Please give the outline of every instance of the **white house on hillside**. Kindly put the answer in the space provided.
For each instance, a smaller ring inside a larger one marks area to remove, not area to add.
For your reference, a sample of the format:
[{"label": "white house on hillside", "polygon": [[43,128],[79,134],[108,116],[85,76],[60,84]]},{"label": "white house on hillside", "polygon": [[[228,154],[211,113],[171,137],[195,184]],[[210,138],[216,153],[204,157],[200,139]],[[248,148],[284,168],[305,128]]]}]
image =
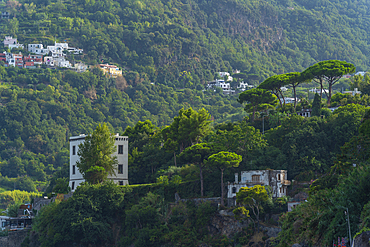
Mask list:
[{"label": "white house on hillside", "polygon": [[233,76],[232,78],[228,72],[217,72],[219,76],[220,76],[223,80],[225,76],[227,76],[227,80],[225,81],[232,81],[233,80]]},{"label": "white house on hillside", "polygon": [[28,51],[35,54],[40,55],[46,55],[50,52],[49,51],[48,49],[44,49],[43,44],[28,44]]},{"label": "white house on hillside", "polygon": [[54,63],[56,67],[59,67],[72,68],[72,66],[70,62],[63,57],[57,57],[55,58],[54,59]]},{"label": "white house on hillside", "polygon": [[63,51],[70,52],[74,54],[82,54],[83,50],[83,49],[76,48],[72,47],[69,47],[68,43],[59,43],[55,42],[53,46],[46,46],[48,47],[44,49],[43,44],[28,44],[28,51],[35,54],[42,55],[46,55],[50,53],[51,53],[52,57],[60,57],[64,56],[64,55]]},{"label": "white house on hillside", "polygon": [[24,49],[24,45],[19,43],[18,44],[17,38],[12,38],[12,36],[5,36],[5,38],[3,42],[4,46],[5,47],[9,47],[9,49],[17,48]]},{"label": "white house on hillside", "polygon": [[[116,183],[120,185],[128,185],[128,136],[120,136],[116,133],[115,138],[116,151],[112,154],[117,157],[118,164],[115,170],[116,175],[108,175],[108,179],[112,180]],[[84,142],[86,135],[82,135],[70,137],[69,142],[70,140],[70,175],[69,186],[72,192],[75,191],[76,187],[81,183],[85,181],[82,175],[79,171],[77,165],[76,167],[76,162],[79,161],[78,150],[78,145]]]},{"label": "white house on hillside", "polygon": [[66,46],[62,44],[66,44],[64,43],[55,43],[55,45],[53,46],[47,46],[48,51],[51,52],[52,57],[61,57],[65,54],[63,54],[64,49],[65,49],[69,48],[68,47],[68,43],[66,48],[64,47]]},{"label": "white house on hillside", "polygon": [[246,187],[250,188],[256,185],[270,186],[272,190],[272,197],[276,198],[279,197],[286,196],[287,187],[291,182],[287,178],[287,170],[252,170],[250,171],[241,171],[241,178],[240,183],[238,177],[238,173],[235,173],[235,181],[232,183],[228,182],[228,192],[227,196],[229,204],[235,205],[236,194],[241,188]]},{"label": "white house on hillside", "polygon": [[248,83],[244,82],[240,82],[238,86],[237,85],[237,89],[241,90],[239,91],[244,91],[254,87],[253,85],[249,85]]},{"label": "white house on hillside", "polygon": [[3,42],[4,46],[5,47],[9,47],[10,44],[17,44],[18,42],[17,43],[17,38],[13,38],[12,36],[5,36],[5,38]]},{"label": "white house on hillside", "polygon": [[360,71],[356,73],[355,74],[355,75],[359,75],[363,76],[367,73],[364,71]]},{"label": "white house on hillside", "polygon": [[352,94],[350,95],[355,96],[357,94],[361,94],[361,91],[358,91],[358,88],[354,88],[354,90],[352,91],[345,91],[342,93]]},{"label": "white house on hillside", "polygon": [[299,102],[299,99],[297,98],[289,97],[285,97],[284,99],[286,104],[290,103],[293,104],[295,103],[293,102]]},{"label": "white house on hillside", "polygon": [[321,89],[312,88],[314,89],[311,89],[308,91],[320,94],[320,91],[323,95],[325,93],[329,93],[329,90],[325,89],[319,90]]},{"label": "white house on hillside", "polygon": [[215,88],[217,87],[222,89],[224,94],[231,94],[235,92],[235,90],[231,90],[230,83],[226,82],[223,80],[217,80],[217,79],[214,81],[212,81],[208,83],[207,87],[208,89]]}]

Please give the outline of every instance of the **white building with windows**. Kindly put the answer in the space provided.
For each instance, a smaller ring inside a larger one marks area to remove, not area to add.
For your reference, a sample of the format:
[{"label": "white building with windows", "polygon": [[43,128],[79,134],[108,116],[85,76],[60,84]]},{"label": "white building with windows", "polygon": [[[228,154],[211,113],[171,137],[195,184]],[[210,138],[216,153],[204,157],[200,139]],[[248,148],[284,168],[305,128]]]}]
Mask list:
[{"label": "white building with windows", "polygon": [[238,86],[237,85],[237,89],[243,92],[246,90],[247,90],[254,87],[253,85],[250,85],[246,82],[242,82],[244,81],[240,82]]},{"label": "white building with windows", "polygon": [[236,198],[236,194],[241,188],[246,187],[250,188],[256,185],[270,186],[272,190],[272,197],[275,198],[285,196],[287,195],[287,186],[292,183],[287,179],[287,170],[252,170],[250,171],[241,171],[241,180],[239,181],[239,177],[238,173],[235,173],[235,181],[232,183],[228,182],[228,192],[227,197],[229,201],[229,205],[235,205]]},{"label": "white building with windows", "polygon": [[5,38],[3,42],[4,47],[9,47],[9,45],[13,44],[17,44],[18,42],[17,43],[17,38],[13,38],[12,36],[5,36]]},{"label": "white building with windows", "polygon": [[44,44],[28,44],[28,51],[34,54],[41,55],[47,55],[49,52],[49,50],[44,48],[43,45]]},{"label": "white building with windows", "polygon": [[217,87],[222,89],[224,94],[230,94],[235,93],[235,90],[231,90],[230,83],[223,81],[225,80],[220,80],[216,79],[215,81],[208,82],[207,89],[215,88]]},{"label": "white building with windows", "polygon": [[217,72],[220,77],[224,79],[226,75],[227,77],[226,81],[232,81],[233,80],[233,76],[232,78],[228,72]]},{"label": "white building with windows", "polygon": [[59,67],[72,68],[72,66],[70,62],[63,57],[57,57],[55,58],[54,59],[54,65],[57,67]]},{"label": "white building with windows", "polygon": [[[65,43],[55,43],[55,45],[53,46],[47,46],[47,50],[51,53],[52,57],[60,57],[64,56],[63,52],[65,48],[65,45],[62,45]],[[67,45],[68,47],[68,44]]]},{"label": "white building with windows", "polygon": [[24,49],[24,45],[19,43],[18,44],[17,38],[12,38],[12,36],[5,36],[5,38],[3,42],[4,46],[5,47],[9,47],[10,50],[14,48],[17,48]]},{"label": "white building with windows", "polygon": [[286,104],[290,104],[288,103],[293,104],[295,103],[293,102],[299,102],[299,99],[298,98],[290,97],[285,97],[284,99]]},{"label": "white building with windows", "polygon": [[320,90],[322,89],[313,88],[309,90],[311,92],[320,94],[321,92],[321,94],[328,93],[329,93],[329,90],[325,89]]},{"label": "white building with windows", "polygon": [[[116,133],[115,138],[116,151],[112,154],[117,157],[118,164],[115,170],[116,175],[108,175],[108,179],[112,180],[116,183],[120,185],[128,185],[128,136],[120,136]],[[77,156],[79,144],[83,143],[87,135],[82,135],[70,137],[69,142],[70,140],[70,175],[69,186],[72,192],[74,192],[76,188],[81,183],[85,181],[82,175],[79,171],[76,162],[80,160],[78,154]]]}]

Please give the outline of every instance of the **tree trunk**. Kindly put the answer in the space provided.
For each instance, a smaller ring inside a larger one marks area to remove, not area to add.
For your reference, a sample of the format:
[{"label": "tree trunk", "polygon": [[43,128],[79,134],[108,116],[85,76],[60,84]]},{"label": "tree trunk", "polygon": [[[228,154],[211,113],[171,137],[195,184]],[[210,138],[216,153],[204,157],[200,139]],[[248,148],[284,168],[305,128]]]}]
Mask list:
[{"label": "tree trunk", "polygon": [[223,177],[223,173],[224,169],[221,169],[221,206],[224,206],[224,190]]},{"label": "tree trunk", "polygon": [[334,85],[329,82],[329,93],[327,102],[328,108],[330,105],[331,101],[332,89],[332,85]]},{"label": "tree trunk", "polygon": [[204,189],[203,184],[204,180],[203,182],[202,166],[203,165],[199,164],[200,173],[200,177],[201,191],[201,197],[205,196],[204,195]]},{"label": "tree trunk", "polygon": [[257,221],[257,225],[258,231],[259,233],[259,208],[257,204],[257,217],[256,215]]},{"label": "tree trunk", "polygon": [[281,108],[283,106],[282,103],[281,98],[280,100],[279,93],[278,92],[274,92],[274,93],[277,97],[279,101]]},{"label": "tree trunk", "polygon": [[177,167],[176,158],[176,153],[174,151],[174,161],[175,167]]},{"label": "tree trunk", "polygon": [[[259,232],[259,222],[258,217],[256,213],[254,207],[256,206],[254,205],[248,205],[252,210],[252,211],[256,218],[257,224],[257,232]],[[256,230],[255,227],[256,229],[255,225],[255,221],[253,221],[254,225],[254,230]]]},{"label": "tree trunk", "polygon": [[256,106],[254,106],[253,109],[252,122],[254,121],[256,109]]},{"label": "tree trunk", "polygon": [[283,100],[284,106],[285,104],[285,98],[282,91],[280,89],[279,91],[281,96]]},{"label": "tree trunk", "polygon": [[297,103],[296,96],[296,87],[293,83],[292,85],[293,86],[294,100],[294,110],[296,113],[296,107]]}]

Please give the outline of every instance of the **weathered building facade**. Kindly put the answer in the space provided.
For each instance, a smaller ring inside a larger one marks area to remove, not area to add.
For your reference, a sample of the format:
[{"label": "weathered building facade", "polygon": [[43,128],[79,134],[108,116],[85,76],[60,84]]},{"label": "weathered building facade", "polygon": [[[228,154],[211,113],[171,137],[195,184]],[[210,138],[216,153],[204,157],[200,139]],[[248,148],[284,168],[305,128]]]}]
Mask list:
[{"label": "weathered building facade", "polygon": [[232,201],[232,204],[235,204],[236,193],[243,187],[252,187],[256,185],[270,186],[272,190],[272,197],[276,198],[279,197],[285,196],[287,191],[287,186],[290,185],[290,181],[287,178],[287,170],[253,170],[249,171],[241,171],[241,178],[239,182],[239,175],[237,172],[235,175],[235,181],[232,183],[228,182],[228,194],[227,198]]}]

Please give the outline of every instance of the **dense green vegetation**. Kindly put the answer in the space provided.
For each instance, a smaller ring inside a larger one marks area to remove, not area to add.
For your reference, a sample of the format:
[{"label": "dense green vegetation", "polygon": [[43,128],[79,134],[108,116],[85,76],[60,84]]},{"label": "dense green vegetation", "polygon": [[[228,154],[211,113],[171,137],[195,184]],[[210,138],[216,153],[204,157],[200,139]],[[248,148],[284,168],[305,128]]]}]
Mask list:
[{"label": "dense green vegetation", "polygon": [[[123,91],[117,89],[117,81],[105,77],[99,69],[95,69],[90,72],[79,74],[71,71],[33,70],[0,67],[0,77],[4,82],[0,84],[1,105],[0,110],[0,159],[1,173],[4,177],[0,182],[2,186],[31,191],[35,191],[35,184],[20,187],[24,182],[15,182],[8,179],[26,176],[40,182],[36,183],[37,189],[45,189],[45,183],[55,171],[59,177],[68,177],[68,167],[64,165],[69,163],[68,137],[72,135],[78,135],[82,133],[91,133],[100,122],[108,122],[109,128],[115,132],[122,133],[128,125],[134,126],[139,120],[151,119],[156,126],[163,126],[171,123],[172,119],[181,108],[187,108],[191,106],[198,110],[201,106],[209,111],[216,122],[222,122],[228,119],[243,119],[242,109],[233,97],[225,97],[218,92],[199,92],[188,89],[177,91],[164,85],[153,85],[145,80],[129,86]],[[52,178],[52,185],[57,182]]]},{"label": "dense green vegetation", "polygon": [[350,141],[343,146],[341,155],[337,159],[331,169],[328,173],[316,180],[310,187],[310,196],[307,203],[304,203],[291,212],[284,215],[282,228],[284,229],[279,236],[280,242],[279,246],[288,246],[293,243],[300,242],[304,242],[308,244],[323,245],[330,245],[334,238],[348,236],[348,225],[347,218],[349,218],[350,227],[352,236],[361,229],[368,231],[369,227],[368,216],[369,218],[369,200],[368,196],[369,190],[369,182],[368,178],[369,174],[369,133],[368,129],[369,121],[369,112],[366,114],[358,136],[353,136]]},{"label": "dense green vegetation", "polygon": [[[368,146],[369,118],[366,107],[369,103],[370,80],[368,75],[338,80],[342,74],[354,71],[354,64],[361,71],[369,68],[369,7],[366,1],[303,0],[225,1],[181,1],[177,0],[155,1],[98,0],[58,1],[51,0],[19,1],[0,2],[0,9],[11,11],[11,19],[0,21],[0,36],[13,35],[22,43],[52,44],[54,39],[84,49],[84,55],[67,54],[68,60],[83,61],[91,65],[103,62],[118,64],[125,71],[119,79],[108,78],[95,66],[83,74],[67,70],[0,68],[0,186],[6,189],[19,189],[28,191],[67,192],[68,163],[69,159],[68,136],[92,132],[99,123],[106,122],[110,131],[129,136],[129,181],[134,186],[120,187],[108,183],[80,186],[70,200],[51,204],[40,213],[35,226],[43,246],[55,246],[75,243],[85,245],[117,244],[123,246],[194,245],[204,243],[216,246],[229,245],[230,241],[209,235],[206,226],[216,209],[207,203],[197,207],[190,202],[177,204],[170,210],[167,203],[173,201],[176,191],[181,198],[221,196],[224,186],[220,186],[220,176],[226,181],[233,181],[233,173],[251,169],[287,169],[289,179],[308,181],[317,179],[311,187],[309,202],[285,216],[280,241],[281,247],[302,240],[312,243],[330,244],[333,238],[345,235],[345,220],[342,209],[349,208],[353,233],[368,226],[368,152],[361,148]],[[337,91],[359,88],[364,95],[328,94],[328,103],[339,108],[332,112],[325,107],[324,100],[306,91],[319,84],[305,81],[303,85],[289,79],[284,85],[292,85],[294,91],[280,92],[280,85],[264,88],[276,92],[281,103],[278,109],[276,98],[267,91],[263,100],[254,105],[251,99],[263,89],[250,90],[240,96],[224,96],[220,89],[203,91],[206,82],[213,79],[217,71],[242,70],[238,78],[256,84],[278,74],[304,70],[320,60],[344,60],[353,64],[349,70],[323,83]],[[37,195],[24,192],[9,194],[3,193],[2,207],[28,200]],[[211,167],[217,163],[214,159],[221,152],[232,154],[238,162],[228,167]],[[304,118],[291,113],[314,106],[316,117]],[[296,95],[300,98],[308,96],[297,105],[283,104],[282,97]],[[269,201],[261,207],[270,212],[280,211]],[[257,222],[263,217],[250,213],[252,219]],[[251,203],[242,213],[254,207]]]},{"label": "dense green vegetation", "polygon": [[[91,218],[91,211],[105,206],[83,203],[92,207],[85,212],[77,215],[75,220],[58,225],[49,225],[41,220],[47,220],[50,216],[59,217],[55,212],[74,212],[73,208],[79,207],[79,198],[92,201],[93,197],[86,196],[89,190],[95,190],[89,185],[81,188],[82,194],[74,199],[45,208],[45,218],[40,217],[41,223],[35,228],[41,235],[45,246],[58,244],[52,236],[56,232],[69,234],[69,242],[85,241],[93,243],[121,241],[123,247],[134,242],[138,245],[169,243],[175,239],[187,243],[192,239],[194,243],[198,241],[213,241],[205,234],[199,234],[200,225],[189,228],[189,211],[183,209],[179,211],[188,213],[180,217],[184,220],[174,225],[169,224],[170,220],[163,211],[169,201],[173,201],[176,191],[182,198],[199,197],[201,193],[199,161],[186,158],[183,154],[195,143],[205,143],[210,148],[202,157],[205,165],[202,169],[205,197],[221,195],[219,179],[223,171],[225,181],[232,181],[234,172],[252,169],[288,169],[288,179],[309,180],[329,173],[333,164],[341,164],[335,160],[336,155],[341,162],[347,158],[343,150],[352,150],[350,145],[341,150],[342,146],[356,136],[363,118],[367,119],[365,106],[351,103],[356,97],[344,95],[347,101],[343,101],[340,94],[333,96],[333,101],[344,105],[332,112],[325,112],[325,118],[318,117],[304,118],[294,114],[288,115],[280,108],[270,111],[263,121],[257,112],[254,121],[234,121],[227,124],[211,124],[207,110],[179,109],[179,115],[174,116],[169,127],[163,127],[160,122],[140,121],[127,128],[127,118],[110,122],[113,118],[111,113],[113,95],[117,95],[117,101],[123,98],[134,107],[137,97],[130,98],[129,90],[146,89],[148,93],[158,87],[165,88],[177,95],[182,93],[162,85],[152,85],[145,82],[130,86],[124,91],[117,90],[114,86],[103,88],[105,94],[96,93],[96,98],[90,98],[80,89],[73,89],[66,80],[68,76],[97,78],[97,86],[107,80],[98,70],[81,74],[68,71],[50,72],[60,79],[55,86],[38,84],[33,88],[29,88],[23,84],[3,84],[1,89],[3,118],[3,153],[25,153],[32,157],[43,157],[50,160],[50,170],[40,169],[46,178],[50,178],[49,192],[57,185],[62,188],[68,173],[67,166],[55,162],[51,158],[61,154],[68,164],[67,135],[76,134],[81,130],[85,133],[91,133],[98,121],[93,121],[99,109],[106,109],[103,121],[107,121],[112,131],[122,133],[130,138],[129,155],[129,177],[131,184],[144,184],[157,182],[157,185],[141,185],[135,188],[141,193],[122,192],[123,202],[117,202],[117,207],[113,211],[119,211],[123,206],[126,213],[132,214],[132,219],[126,215],[119,220],[120,224],[127,224],[120,234],[116,232],[115,223],[108,218],[102,221],[98,216]],[[221,151],[232,152],[243,157],[238,168],[213,169],[208,161],[212,155]],[[33,149],[37,147],[28,137],[32,126],[28,121],[37,125],[33,128],[41,138],[60,138],[60,146],[56,145],[49,152]],[[90,231],[83,233],[84,226],[98,232],[103,226],[105,233],[99,238],[89,238]],[[49,122],[65,131],[51,132],[57,135],[47,135],[46,126],[40,124]],[[15,121],[8,107],[14,105],[23,110],[18,116],[21,121]],[[227,100],[235,100],[235,113],[244,108],[235,98],[223,97],[215,92],[212,96]],[[137,232],[131,222],[141,217],[143,225],[136,226]],[[27,168],[28,163],[23,160],[25,156],[19,155],[20,164]],[[176,235],[184,232],[176,229],[193,229],[186,235]],[[307,106],[307,100],[297,104],[297,109]],[[5,69],[5,78],[10,81],[14,79],[8,77],[8,72],[15,69]],[[155,193],[148,199],[142,199],[148,192]],[[148,214],[152,214],[154,221],[146,222]],[[11,146],[13,142],[22,144],[16,149]],[[8,164],[7,156],[3,156],[2,164]],[[268,205],[264,205],[265,210],[277,210]],[[14,128],[14,123],[22,124],[22,128]],[[9,167],[3,166],[1,172],[7,172]],[[191,105],[188,103],[177,107],[185,107]],[[258,221],[258,216],[250,215],[254,219]],[[358,101],[367,100],[365,95]],[[366,124],[361,130],[367,132]],[[32,103],[34,108],[25,108]],[[77,228],[71,228],[68,224],[73,224]],[[36,179],[27,173],[15,176],[27,175]],[[211,107],[203,103],[199,106]],[[337,165],[338,169],[343,169],[341,165]],[[70,109],[81,109],[76,112]],[[75,238],[84,234],[82,238]],[[34,162],[43,168],[40,163]],[[263,136],[260,129],[265,132]],[[33,115],[28,112],[32,110]]]},{"label": "dense green vegetation", "polygon": [[[355,135],[365,108],[359,105],[349,105],[333,114],[329,112],[326,119],[313,118],[307,119],[291,116],[290,118],[278,111],[273,110],[264,119],[264,129],[258,112],[254,123],[234,122],[243,118],[243,107],[236,101],[236,97],[223,96],[217,92],[201,92],[188,90],[177,91],[163,85],[153,85],[145,81],[128,86],[124,91],[117,90],[115,82],[102,75],[99,69],[80,74],[69,71],[31,70],[12,68],[2,68],[1,75],[6,83],[2,83],[0,88],[1,98],[1,175],[10,178],[26,176],[38,181],[47,181],[54,172],[56,177],[68,177],[68,168],[64,164],[68,164],[69,154],[67,140],[68,136],[83,133],[90,133],[102,121],[107,122],[112,131],[130,136],[130,183],[155,182],[157,177],[166,173],[169,166],[175,165],[174,159],[187,145],[200,141],[196,132],[193,140],[179,145],[181,140],[171,139],[162,148],[161,141],[166,141],[166,137],[187,138],[186,131],[180,137],[174,125],[164,131],[159,130],[166,124],[170,124],[181,108],[187,109],[191,106],[195,109],[205,108],[210,114],[215,128],[212,132],[207,131],[199,136],[205,140],[217,144],[214,150],[234,152],[244,157],[239,169],[270,168],[288,169],[291,178],[306,170],[305,166],[315,165],[321,173],[332,165],[332,158],[341,151],[339,147]],[[360,97],[333,95],[333,103],[344,105],[353,102],[367,104],[368,99],[367,95]],[[36,84],[22,82],[21,77],[36,81]],[[230,124],[217,126],[216,123],[234,120]],[[266,132],[265,141],[256,128]],[[297,108],[308,107],[307,102],[303,101]],[[49,193],[56,182],[56,178],[52,178]],[[37,183],[38,188],[42,189],[43,183]],[[188,178],[198,179],[195,175]],[[152,121],[137,122],[148,119]],[[173,131],[164,135],[167,130]],[[12,187],[10,182],[6,186]]]},{"label": "dense green vegetation", "polygon": [[202,204],[198,207],[191,201],[178,204],[170,209],[161,195],[162,186],[155,189],[156,194],[151,192],[143,195],[138,199],[130,196],[135,193],[135,188],[118,186],[108,182],[103,184],[91,185],[86,184],[77,188],[72,198],[66,201],[56,202],[42,209],[36,221],[34,228],[38,233],[41,246],[63,246],[75,243],[94,246],[129,246],[133,244],[137,246],[158,246],[165,243],[180,246],[194,246],[201,242],[218,244],[221,238],[211,238],[206,227],[218,206],[207,203]]},{"label": "dense green vegetation", "polygon": [[[2,3],[2,9],[11,11],[11,19],[1,21],[0,36],[9,35],[17,36],[21,43],[30,43],[41,42],[46,45],[53,43],[55,37],[60,41],[67,40],[70,44],[84,49],[84,56],[70,55],[71,60],[83,60],[91,64],[103,61],[116,63],[130,71],[136,71],[146,76],[152,81],[171,86],[196,88],[213,78],[215,71],[230,71],[234,69],[240,69],[248,75],[256,75],[262,80],[274,74],[296,71],[300,71],[318,61],[330,59],[345,60],[352,63],[360,70],[366,70],[369,65],[369,46],[368,42],[369,8],[365,0],[353,2],[349,0],[339,2],[331,0],[315,1],[297,0],[277,1],[273,0],[255,1],[181,1],[177,0],[165,1],[63,1],[25,0],[19,1],[12,0]],[[184,76],[183,71],[187,71],[191,76]]]}]

